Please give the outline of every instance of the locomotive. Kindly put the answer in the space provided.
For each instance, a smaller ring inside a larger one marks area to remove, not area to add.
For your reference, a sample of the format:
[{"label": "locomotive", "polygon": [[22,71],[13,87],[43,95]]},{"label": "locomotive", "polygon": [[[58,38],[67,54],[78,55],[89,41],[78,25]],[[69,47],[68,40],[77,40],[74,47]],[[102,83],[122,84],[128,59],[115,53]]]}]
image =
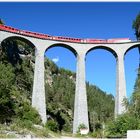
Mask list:
[{"label": "locomotive", "polygon": [[88,43],[86,44],[91,43],[119,43],[130,42],[132,41],[128,38],[123,38],[109,39],[105,40],[107,39],[89,39],[91,38],[83,39],[77,38],[67,37],[57,36],[53,36],[46,34],[39,33],[33,32],[22,30],[17,29],[9,26],[3,25],[1,23],[0,28],[0,30],[14,33],[27,36],[37,38],[49,40],[62,41],[68,42],[79,43]]}]

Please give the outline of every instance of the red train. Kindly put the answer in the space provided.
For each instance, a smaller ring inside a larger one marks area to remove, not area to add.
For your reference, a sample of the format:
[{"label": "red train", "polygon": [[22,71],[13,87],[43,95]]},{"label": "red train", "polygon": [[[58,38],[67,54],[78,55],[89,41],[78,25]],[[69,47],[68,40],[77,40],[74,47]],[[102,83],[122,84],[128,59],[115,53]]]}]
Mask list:
[{"label": "red train", "polygon": [[50,40],[63,41],[78,43],[119,43],[126,42],[130,42],[132,41],[128,38],[124,38],[110,39],[104,40],[106,39],[87,39],[73,38],[69,37],[53,36],[45,34],[44,34],[33,32],[22,30],[17,29],[9,26],[1,25],[0,26],[0,30],[1,30],[14,33],[27,36],[33,37],[37,38]]}]

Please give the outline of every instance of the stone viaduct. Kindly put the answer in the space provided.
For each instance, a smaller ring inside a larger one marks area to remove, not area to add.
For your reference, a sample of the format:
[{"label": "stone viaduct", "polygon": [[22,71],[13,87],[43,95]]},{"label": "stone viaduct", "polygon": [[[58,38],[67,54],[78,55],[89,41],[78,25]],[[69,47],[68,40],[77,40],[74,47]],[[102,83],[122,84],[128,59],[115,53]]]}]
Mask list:
[{"label": "stone viaduct", "polygon": [[94,44],[78,43],[74,43],[61,41],[49,40],[45,40],[26,36],[13,33],[10,32],[0,31],[0,43],[1,43],[5,40],[11,38],[18,38],[34,46],[35,48],[35,57],[36,55],[35,62],[34,79],[33,83],[32,102],[32,106],[36,108],[40,115],[43,123],[47,123],[46,110],[45,96],[44,77],[44,54],[46,50],[57,45],[67,48],[73,52],[76,57],[77,61],[76,76],[76,82],[75,99],[74,110],[73,129],[73,133],[77,133],[76,132],[80,124],[85,124],[89,130],[88,112],[87,101],[85,78],[85,60],[86,54],[92,50],[97,49],[104,49],[109,51],[113,54],[116,59],[116,87],[115,108],[115,117],[120,114],[122,114],[125,110],[125,108],[122,103],[124,97],[126,97],[126,85],[125,76],[124,61],[124,57],[127,52],[128,51],[133,48],[138,47],[139,47],[140,43],[140,42],[118,43],[108,43]]}]

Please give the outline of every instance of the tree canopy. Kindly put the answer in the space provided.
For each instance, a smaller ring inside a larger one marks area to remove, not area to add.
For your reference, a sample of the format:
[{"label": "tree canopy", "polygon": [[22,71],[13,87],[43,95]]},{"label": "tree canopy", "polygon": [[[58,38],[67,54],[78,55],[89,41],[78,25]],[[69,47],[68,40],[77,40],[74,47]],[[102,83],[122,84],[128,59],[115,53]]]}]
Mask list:
[{"label": "tree canopy", "polygon": [[140,36],[140,12],[139,12],[135,19],[135,21],[134,19],[132,26],[134,30],[135,28],[135,34],[137,38],[137,40]]},{"label": "tree canopy", "polygon": [[1,18],[0,20],[0,24],[4,25],[5,24],[3,20]]}]

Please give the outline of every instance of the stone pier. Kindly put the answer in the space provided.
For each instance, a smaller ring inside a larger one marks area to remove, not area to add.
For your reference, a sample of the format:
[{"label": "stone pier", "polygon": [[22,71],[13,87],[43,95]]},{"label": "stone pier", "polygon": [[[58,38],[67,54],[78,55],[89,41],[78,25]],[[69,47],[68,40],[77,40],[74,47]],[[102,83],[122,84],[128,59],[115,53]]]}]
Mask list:
[{"label": "stone pier", "polygon": [[77,131],[80,124],[84,124],[87,128],[89,130],[88,114],[87,99],[86,91],[85,74],[85,55],[84,53],[82,54],[78,54],[77,57],[77,65],[76,82],[76,88],[75,97],[74,114],[73,129],[73,133],[74,135]]}]

